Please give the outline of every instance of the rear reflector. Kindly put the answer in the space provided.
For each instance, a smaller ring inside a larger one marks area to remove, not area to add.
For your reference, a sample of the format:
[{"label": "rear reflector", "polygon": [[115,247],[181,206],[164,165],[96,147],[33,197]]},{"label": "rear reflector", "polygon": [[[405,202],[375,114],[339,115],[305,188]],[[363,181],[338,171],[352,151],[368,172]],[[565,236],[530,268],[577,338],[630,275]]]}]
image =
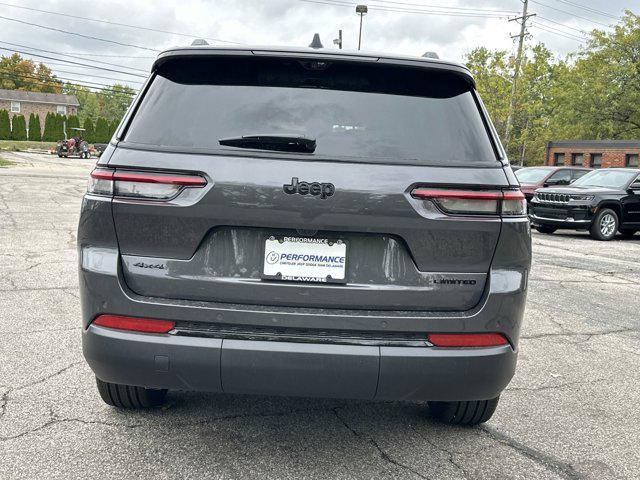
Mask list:
[{"label": "rear reflector", "polygon": [[479,334],[428,334],[428,341],[438,347],[485,347],[507,345],[508,341],[502,334],[494,333],[483,333]]},{"label": "rear reflector", "polygon": [[207,184],[205,178],[197,175],[186,175],[140,172],[121,171],[101,168],[97,168],[91,174],[88,189],[89,193],[101,195],[111,195],[141,199],[166,200],[173,198],[186,188],[201,188]]},{"label": "rear reflector", "polygon": [[97,317],[92,324],[99,326],[121,330],[149,333],[166,333],[172,330],[175,325],[172,321],[153,319],[132,317],[115,315],[104,314]]},{"label": "rear reflector", "polygon": [[518,190],[501,191],[497,190],[469,190],[434,188],[419,187],[412,190],[411,195],[415,198],[433,201],[444,213],[459,215],[485,215],[522,216],[526,214],[526,201],[524,195]]}]

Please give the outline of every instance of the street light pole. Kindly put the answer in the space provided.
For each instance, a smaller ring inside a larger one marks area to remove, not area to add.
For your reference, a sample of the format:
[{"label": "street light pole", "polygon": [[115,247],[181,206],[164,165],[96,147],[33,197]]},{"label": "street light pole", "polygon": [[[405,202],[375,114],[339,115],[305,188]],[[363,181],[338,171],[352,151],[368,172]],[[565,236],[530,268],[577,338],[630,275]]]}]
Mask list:
[{"label": "street light pole", "polygon": [[362,49],[361,48],[362,30],[363,17],[368,11],[368,7],[365,5],[357,5],[356,8],[356,13],[360,15],[359,40],[358,38],[358,50]]}]

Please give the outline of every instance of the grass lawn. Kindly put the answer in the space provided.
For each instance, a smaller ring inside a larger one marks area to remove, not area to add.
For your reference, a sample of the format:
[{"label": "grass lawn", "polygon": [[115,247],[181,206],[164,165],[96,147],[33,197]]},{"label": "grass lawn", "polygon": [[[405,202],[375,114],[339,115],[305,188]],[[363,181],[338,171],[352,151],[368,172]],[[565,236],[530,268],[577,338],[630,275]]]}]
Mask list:
[{"label": "grass lawn", "polygon": [[4,140],[0,140],[0,150],[19,151],[23,151],[29,149],[40,149],[47,150],[56,147],[56,142],[44,142],[24,141]]},{"label": "grass lawn", "polygon": [[0,168],[3,168],[11,166],[16,164],[13,162],[11,162],[0,157]]}]

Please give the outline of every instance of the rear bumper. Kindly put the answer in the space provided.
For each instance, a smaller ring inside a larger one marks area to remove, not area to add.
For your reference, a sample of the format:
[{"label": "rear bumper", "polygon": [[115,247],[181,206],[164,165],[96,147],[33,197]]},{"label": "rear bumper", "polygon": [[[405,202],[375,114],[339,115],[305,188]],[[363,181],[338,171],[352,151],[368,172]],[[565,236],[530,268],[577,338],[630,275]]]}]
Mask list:
[{"label": "rear bumper", "polygon": [[507,385],[514,373],[517,354],[510,346],[469,349],[443,349],[432,347],[400,347],[318,344],[191,337],[129,333],[91,325],[83,334],[83,349],[85,357],[97,377],[104,381],[154,388],[236,393],[387,400],[478,400],[496,397]]}]

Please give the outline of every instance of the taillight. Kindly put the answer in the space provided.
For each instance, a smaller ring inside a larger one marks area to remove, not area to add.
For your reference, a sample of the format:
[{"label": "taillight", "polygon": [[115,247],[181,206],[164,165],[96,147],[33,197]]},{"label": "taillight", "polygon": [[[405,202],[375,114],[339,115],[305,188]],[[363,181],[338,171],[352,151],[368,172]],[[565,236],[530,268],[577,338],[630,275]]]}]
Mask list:
[{"label": "taillight", "polygon": [[511,191],[503,191],[502,210],[502,216],[524,216],[527,212],[527,204],[525,195],[520,190],[515,190]]},{"label": "taillight", "polygon": [[92,194],[143,199],[166,200],[173,198],[186,188],[200,188],[205,186],[207,182],[203,177],[196,175],[187,175],[156,173],[134,172],[97,168],[91,174],[87,191]]},{"label": "taillight", "polygon": [[114,329],[147,333],[166,333],[174,329],[175,323],[171,321],[155,319],[142,318],[107,314],[97,316],[92,324],[95,325]]},{"label": "taillight", "polygon": [[469,190],[436,188],[418,187],[411,191],[412,197],[434,202],[444,213],[456,215],[483,215],[522,216],[526,214],[526,200],[524,194],[518,190]]},{"label": "taillight", "polygon": [[471,334],[428,334],[428,341],[436,347],[486,347],[506,345],[509,343],[504,335],[497,333],[475,333]]}]

